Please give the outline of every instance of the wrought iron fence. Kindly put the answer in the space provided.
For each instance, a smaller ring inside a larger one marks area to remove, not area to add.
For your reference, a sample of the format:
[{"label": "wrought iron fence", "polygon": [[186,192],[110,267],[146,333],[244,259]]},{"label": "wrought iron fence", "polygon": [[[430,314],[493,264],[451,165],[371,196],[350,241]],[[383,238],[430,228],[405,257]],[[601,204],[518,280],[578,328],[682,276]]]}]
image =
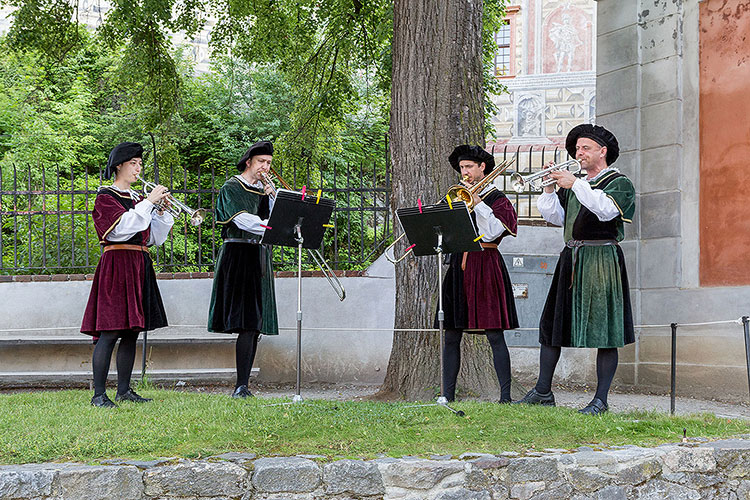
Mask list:
[{"label": "wrought iron fence", "polygon": [[[59,166],[27,165],[21,168],[13,165],[0,170],[0,275],[90,273],[95,267],[101,252],[91,216],[97,189],[103,182],[100,176],[91,176],[87,172],[61,171]],[[298,168],[275,167],[281,177],[296,189],[307,188],[308,192],[321,191],[324,197],[332,198],[336,203],[331,222],[333,227],[325,237],[321,251],[333,269],[360,269],[379,256],[392,234],[393,224],[390,204],[391,166],[387,160],[366,165],[309,165]],[[213,212],[219,188],[234,171],[209,162],[195,171],[156,168],[142,173],[142,177],[167,185],[174,196],[194,208],[202,207],[207,210],[206,220],[198,228],[188,225],[183,216],[176,223],[168,239],[154,254],[156,265],[163,272],[211,271],[220,245],[220,228],[214,223]],[[498,161],[516,156],[516,170],[525,173],[538,170],[549,160],[561,161],[559,149],[507,147],[492,149]],[[505,174],[496,183],[514,202],[522,224],[544,223],[535,208],[536,193],[516,193],[510,188],[509,177]],[[274,248],[274,260],[277,269],[291,269],[295,261],[295,249]],[[314,269],[313,263],[306,262],[306,269]]]}]

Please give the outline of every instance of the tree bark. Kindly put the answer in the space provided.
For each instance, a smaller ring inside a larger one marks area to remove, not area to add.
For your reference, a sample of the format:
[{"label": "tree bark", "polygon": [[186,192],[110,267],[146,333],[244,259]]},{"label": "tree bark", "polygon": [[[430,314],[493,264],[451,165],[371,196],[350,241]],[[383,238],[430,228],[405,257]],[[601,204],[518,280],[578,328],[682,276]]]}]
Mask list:
[{"label": "tree bark", "polygon": [[[394,0],[393,66],[390,141],[394,180],[391,207],[415,206],[420,196],[423,204],[435,204],[459,178],[446,159],[455,146],[466,143],[484,145],[483,124],[482,48],[481,43],[483,1],[474,0]],[[427,332],[394,332],[393,346],[381,396],[395,396],[411,400],[432,398],[439,394],[440,382],[439,353],[439,334]],[[439,289],[436,257],[410,257],[396,265],[396,303],[395,328],[433,328]],[[499,396],[499,386],[492,366],[491,353],[485,336],[465,334],[462,346],[462,364],[457,387],[460,394]],[[394,254],[401,255],[406,245],[402,245]]]}]

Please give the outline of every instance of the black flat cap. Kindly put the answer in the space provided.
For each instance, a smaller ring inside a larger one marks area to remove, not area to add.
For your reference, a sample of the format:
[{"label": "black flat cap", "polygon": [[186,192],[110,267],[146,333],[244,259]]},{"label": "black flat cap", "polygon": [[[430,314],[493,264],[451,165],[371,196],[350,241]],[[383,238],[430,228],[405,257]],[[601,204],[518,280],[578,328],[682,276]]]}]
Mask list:
[{"label": "black flat cap", "polygon": [[103,173],[104,179],[110,179],[115,172],[117,166],[134,158],[142,158],[143,154],[143,148],[141,144],[132,142],[123,142],[113,148],[109,155],[108,161]]},{"label": "black flat cap", "polygon": [[273,155],[273,144],[269,141],[259,141],[249,147],[243,156],[237,163],[238,170],[244,171],[246,167],[246,162],[254,156],[259,155]]},{"label": "black flat cap", "polygon": [[614,163],[619,156],[619,145],[615,136],[608,130],[601,126],[589,124],[582,124],[571,129],[566,139],[566,150],[573,159],[576,155],[576,144],[578,139],[582,137],[592,139],[600,145],[607,147],[606,162],[608,166]]},{"label": "black flat cap", "polygon": [[485,163],[484,173],[489,174],[495,167],[495,163],[494,156],[486,151],[482,147],[475,145],[458,145],[448,157],[450,163],[454,170],[460,173],[460,161],[465,160],[470,160],[479,163]]}]

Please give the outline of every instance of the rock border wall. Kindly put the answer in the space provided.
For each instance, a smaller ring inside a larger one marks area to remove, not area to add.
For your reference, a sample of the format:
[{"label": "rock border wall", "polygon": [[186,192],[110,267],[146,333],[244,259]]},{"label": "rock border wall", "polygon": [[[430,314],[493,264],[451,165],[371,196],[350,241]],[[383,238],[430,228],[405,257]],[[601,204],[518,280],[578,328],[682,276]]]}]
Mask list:
[{"label": "rock border wall", "polygon": [[549,450],[521,455],[514,453],[495,455],[466,453],[457,458],[436,456],[431,459],[409,457],[368,460],[341,459],[329,462],[316,456],[257,458],[254,454],[228,453],[205,460],[167,459],[149,462],[129,461],[110,461],[105,465],[92,466],[68,463],[56,463],[0,466],[0,498],[9,500],[108,499],[128,500],[209,499],[273,500],[415,499],[441,500],[550,499],[598,500],[623,499],[722,499],[733,500],[750,499],[750,435],[743,439],[672,444],[651,448],[628,446],[604,449],[582,447],[572,452],[565,450]]}]

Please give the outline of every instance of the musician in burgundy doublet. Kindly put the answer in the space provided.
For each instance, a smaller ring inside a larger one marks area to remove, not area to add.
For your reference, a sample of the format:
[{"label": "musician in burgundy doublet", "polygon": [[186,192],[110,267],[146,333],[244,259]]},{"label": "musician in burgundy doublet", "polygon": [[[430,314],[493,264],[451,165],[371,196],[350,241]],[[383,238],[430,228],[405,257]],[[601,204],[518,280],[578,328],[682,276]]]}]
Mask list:
[{"label": "musician in burgundy doublet", "polygon": [[[494,365],[501,391],[500,402],[510,402],[510,358],[503,330],[519,327],[510,277],[497,245],[507,236],[516,236],[517,226],[516,212],[509,199],[490,183],[474,195],[474,207],[471,217],[481,237],[482,251],[454,254],[449,257],[449,267],[442,285],[445,333],[443,383],[446,398],[450,401],[455,398],[456,382],[460,364],[460,345],[463,333],[482,333],[486,335],[492,349]],[[450,164],[462,177],[468,187],[475,185],[495,168],[494,157],[479,146],[462,145],[457,147],[449,157]]]},{"label": "musician in burgundy doublet", "polygon": [[143,147],[138,143],[126,142],[118,145],[111,151],[104,173],[105,178],[116,177],[112,185],[99,187],[93,211],[94,225],[102,247],[102,254],[96,269],[89,298],[82,322],[81,332],[93,337],[95,345],[92,362],[94,385],[94,395],[90,404],[99,407],[111,408],[117,406],[106,395],[106,382],[113,350],[118,341],[117,363],[118,385],[115,401],[146,402],[151,400],[139,396],[130,386],[136,343],[139,332],[167,326],[167,321],[148,247],[165,242],[175,218],[161,205],[168,202],[168,190],[158,184],[145,198],[131,189],[131,185],[138,181],[142,166]]}]

